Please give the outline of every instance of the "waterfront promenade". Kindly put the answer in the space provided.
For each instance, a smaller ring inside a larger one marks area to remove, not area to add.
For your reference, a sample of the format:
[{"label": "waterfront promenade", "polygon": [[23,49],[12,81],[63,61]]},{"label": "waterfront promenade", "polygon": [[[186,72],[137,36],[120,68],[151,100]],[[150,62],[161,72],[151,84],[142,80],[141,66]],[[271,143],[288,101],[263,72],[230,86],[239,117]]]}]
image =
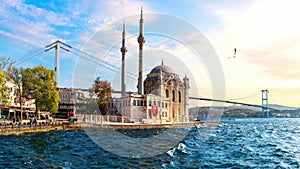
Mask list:
[{"label": "waterfront promenade", "polygon": [[53,130],[60,130],[64,129],[64,127],[63,122],[49,122],[42,120],[38,120],[36,124],[30,124],[30,123],[25,121],[13,123],[9,121],[0,124],[0,135],[14,134],[18,134],[32,132],[45,132]]},{"label": "waterfront promenade", "polygon": [[[187,122],[169,123],[171,122],[153,124],[149,123],[132,123],[108,121],[101,119],[103,120],[97,121],[102,118],[88,118],[91,119],[99,119],[94,121],[87,121],[83,122],[80,118],[77,122],[71,122],[66,119],[65,120],[61,119],[56,119],[55,118],[53,122],[49,122],[44,120],[38,120],[36,124],[34,125],[26,121],[22,121],[21,123],[13,123],[9,121],[5,123],[1,123],[0,128],[0,135],[17,134],[35,132],[47,132],[53,130],[88,130],[92,129],[103,130],[107,129],[124,130],[152,129],[175,128],[180,128],[197,126],[202,125],[202,126],[211,125],[217,125],[222,124],[218,121],[197,121]],[[107,119],[109,118],[104,118]]]}]

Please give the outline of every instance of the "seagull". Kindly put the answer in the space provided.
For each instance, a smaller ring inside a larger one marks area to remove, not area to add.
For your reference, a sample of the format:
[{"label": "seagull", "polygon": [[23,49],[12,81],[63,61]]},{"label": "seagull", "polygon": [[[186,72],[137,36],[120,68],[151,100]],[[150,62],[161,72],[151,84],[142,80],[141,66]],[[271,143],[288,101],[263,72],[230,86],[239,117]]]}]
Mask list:
[{"label": "seagull", "polygon": [[[234,48],[234,53],[233,58],[237,57],[236,56],[236,48]],[[229,60],[231,57],[228,57]]]},{"label": "seagull", "polygon": [[236,55],[236,48],[234,48],[234,56],[233,56],[235,59]]}]

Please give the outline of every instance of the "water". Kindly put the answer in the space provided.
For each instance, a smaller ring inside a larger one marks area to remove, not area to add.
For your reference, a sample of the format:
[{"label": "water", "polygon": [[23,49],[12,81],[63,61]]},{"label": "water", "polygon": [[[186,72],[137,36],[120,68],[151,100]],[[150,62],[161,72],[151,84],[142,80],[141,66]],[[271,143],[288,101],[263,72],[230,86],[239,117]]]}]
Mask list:
[{"label": "water", "polygon": [[[104,168],[300,168],[300,119],[237,119],[233,121],[225,121],[220,125],[213,127],[197,127],[192,128],[189,134],[178,146],[166,153],[150,158],[127,158],[118,156],[106,151],[93,142],[86,134],[85,131],[53,131],[45,133],[33,133],[14,135],[0,136],[0,168]],[[131,135],[139,132],[133,131]],[[148,135],[145,130],[144,134]],[[126,131],[127,134],[131,131]]]}]

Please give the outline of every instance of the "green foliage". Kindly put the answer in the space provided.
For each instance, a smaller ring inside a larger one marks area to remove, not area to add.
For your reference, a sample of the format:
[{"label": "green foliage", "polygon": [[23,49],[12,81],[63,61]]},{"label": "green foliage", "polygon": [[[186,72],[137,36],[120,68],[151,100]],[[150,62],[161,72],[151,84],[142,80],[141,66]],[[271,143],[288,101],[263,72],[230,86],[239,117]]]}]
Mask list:
[{"label": "green foliage", "polygon": [[22,68],[18,68],[12,65],[10,66],[9,67],[7,72],[7,76],[18,86],[18,90],[17,90],[19,97],[20,110],[21,108],[22,110],[22,92],[21,88],[22,84],[22,76],[21,72],[24,70]]},{"label": "green foliage", "polygon": [[[85,113],[90,114],[98,115],[99,114],[98,110],[99,108],[99,104],[98,104],[99,102],[97,98],[96,99],[90,100],[88,104],[86,104],[86,108],[87,108]],[[102,114],[101,111],[100,114]]]},{"label": "green foliage", "polygon": [[27,95],[31,94],[35,100],[36,107],[36,111],[40,110],[45,111],[58,111],[59,94],[57,90],[56,89],[56,83],[54,79],[55,73],[53,70],[46,69],[44,66],[36,66],[38,67],[24,69],[21,73],[22,74],[23,90],[23,95]]},{"label": "green foliage", "polygon": [[3,105],[7,105],[8,103],[9,93],[8,89],[5,84],[6,84],[6,74],[5,70],[7,70],[11,68],[15,62],[10,58],[8,57],[0,57],[0,96],[1,104]]},{"label": "green foliage", "polygon": [[8,69],[7,74],[9,78],[15,82],[15,84],[19,86],[20,87],[22,83],[22,76],[21,71],[23,71],[23,69],[22,68],[18,68],[14,66],[10,66]]},{"label": "green foliage", "polygon": [[7,105],[8,101],[8,92],[6,86],[5,87],[6,81],[6,73],[4,71],[0,70],[0,99],[2,103],[2,105]]},{"label": "green foliage", "polygon": [[101,81],[99,76],[98,76],[94,82],[93,87],[95,95],[96,93],[97,98],[96,100],[98,104],[100,111],[102,114],[106,114],[109,109],[109,103],[112,98],[112,88],[110,83],[106,81]]}]

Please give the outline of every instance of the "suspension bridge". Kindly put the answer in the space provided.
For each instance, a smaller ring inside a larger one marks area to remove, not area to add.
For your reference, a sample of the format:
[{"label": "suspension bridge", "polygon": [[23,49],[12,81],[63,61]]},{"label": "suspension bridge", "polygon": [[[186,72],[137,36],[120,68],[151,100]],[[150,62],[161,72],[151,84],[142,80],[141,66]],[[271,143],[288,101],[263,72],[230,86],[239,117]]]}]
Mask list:
[{"label": "suspension bridge", "polygon": [[[16,61],[16,65],[20,64],[44,52],[47,52],[53,49],[55,50],[55,69],[54,67],[55,75],[55,79],[58,83],[59,79],[60,65],[60,50],[62,50],[66,52],[69,52],[75,55],[87,60],[104,68],[119,74],[121,73],[120,67],[117,66],[102,59],[100,59],[91,54],[72,46],[58,40],[48,45],[43,48],[38,50],[27,56],[22,58],[22,59]],[[194,96],[190,96],[189,99],[191,100],[195,100],[211,102],[218,102],[239,105],[252,107],[261,108],[262,112],[263,113],[267,115],[268,118],[269,114],[269,110],[277,110],[274,108],[269,107],[269,92],[267,89],[263,89],[262,91],[261,89],[261,101],[262,101],[260,105],[241,102],[235,101],[233,100],[237,100],[239,99],[225,100],[217,99]],[[126,77],[131,79],[133,80],[137,80],[137,76],[129,72],[126,72]],[[121,91],[114,91],[114,93],[121,93]],[[88,91],[88,89],[80,89],[83,91]]]},{"label": "suspension bridge", "polygon": [[213,102],[218,102],[231,104],[238,105],[253,107],[260,108],[262,109],[262,114],[265,114],[268,118],[269,116],[269,111],[272,110],[276,110],[276,109],[269,107],[268,102],[269,91],[266,88],[265,90],[261,90],[262,96],[262,103],[261,105],[245,103],[241,102],[234,101],[228,100],[213,99],[209,98],[200,97],[190,96],[189,99],[193,100],[197,100]]}]

